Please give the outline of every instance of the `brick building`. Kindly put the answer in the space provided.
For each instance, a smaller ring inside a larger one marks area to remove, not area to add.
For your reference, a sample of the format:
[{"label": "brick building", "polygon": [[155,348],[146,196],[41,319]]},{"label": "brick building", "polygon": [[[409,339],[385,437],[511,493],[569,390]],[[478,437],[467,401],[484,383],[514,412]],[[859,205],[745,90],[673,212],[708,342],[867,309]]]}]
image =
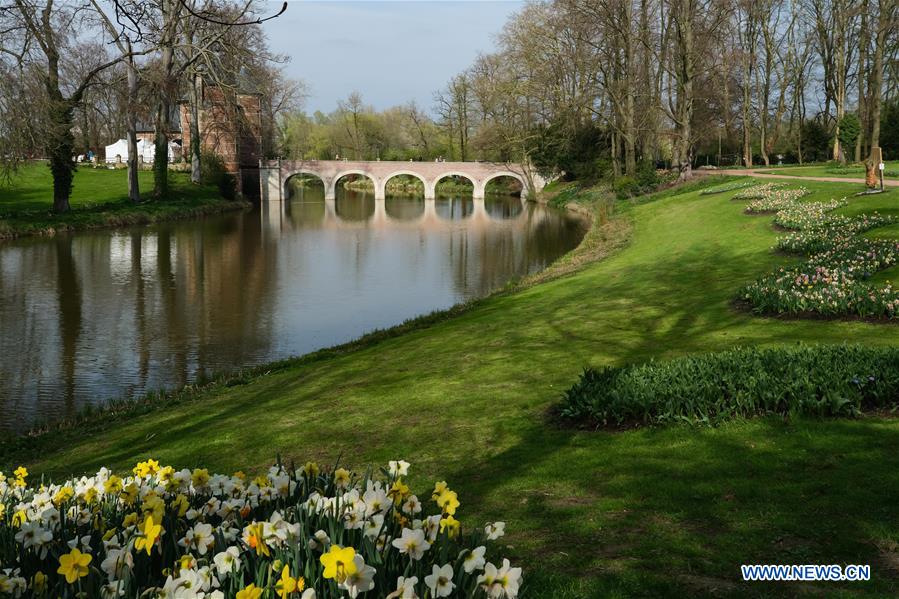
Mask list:
[{"label": "brick building", "polygon": [[[237,176],[239,189],[248,193],[258,193],[258,169],[263,150],[263,130],[260,94],[238,93],[235,98],[227,96],[219,86],[202,85],[198,119],[201,144],[201,151],[214,153],[222,159],[227,171]],[[181,155],[190,160],[190,136],[191,110],[188,102],[181,102],[180,107],[180,124],[183,143]]]}]

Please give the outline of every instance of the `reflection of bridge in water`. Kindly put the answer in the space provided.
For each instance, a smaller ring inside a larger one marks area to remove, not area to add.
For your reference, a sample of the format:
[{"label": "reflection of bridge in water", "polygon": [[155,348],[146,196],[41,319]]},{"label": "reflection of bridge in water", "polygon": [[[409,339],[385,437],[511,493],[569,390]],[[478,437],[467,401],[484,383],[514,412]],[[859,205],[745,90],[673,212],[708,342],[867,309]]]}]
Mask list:
[{"label": "reflection of bridge in water", "polygon": [[440,230],[462,224],[470,231],[490,228],[503,223],[523,222],[528,229],[537,227],[550,216],[548,212],[523,198],[504,196],[493,199],[476,198],[472,199],[444,198],[423,200],[402,196],[392,197],[385,200],[374,200],[371,195],[363,192],[350,192],[353,196],[336,199],[328,199],[308,202],[301,200],[277,202],[263,202],[261,206],[263,229],[273,233],[290,226],[291,213],[296,214],[298,210],[306,210],[303,219],[305,226],[319,224],[334,229],[403,229]]},{"label": "reflection of bridge in water", "polygon": [[545,182],[537,173],[522,165],[513,163],[469,162],[357,161],[321,160],[284,161],[260,161],[260,175],[261,197],[263,201],[283,201],[289,197],[287,186],[292,177],[302,175],[317,177],[324,183],[325,199],[335,200],[338,181],[348,175],[367,177],[372,181],[376,200],[385,200],[387,183],[396,176],[412,176],[423,183],[425,200],[433,200],[436,196],[436,185],[446,177],[462,177],[472,182],[474,199],[484,199],[488,182],[501,177],[511,177],[522,184],[522,196],[527,197],[543,188]]}]

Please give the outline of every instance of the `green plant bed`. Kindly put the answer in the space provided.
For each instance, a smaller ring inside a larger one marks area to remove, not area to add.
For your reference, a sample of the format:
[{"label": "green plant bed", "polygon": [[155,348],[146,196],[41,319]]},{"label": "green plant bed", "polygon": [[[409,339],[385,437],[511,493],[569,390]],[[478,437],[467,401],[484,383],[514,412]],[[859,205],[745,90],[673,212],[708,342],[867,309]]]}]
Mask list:
[{"label": "green plant bed", "polygon": [[782,416],[855,417],[866,411],[892,409],[899,405],[899,348],[874,348],[859,346],[803,346],[768,348],[745,348],[660,362],[586,370],[578,383],[567,391],[559,411],[564,418],[580,424],[595,423],[604,426],[659,425],[678,423],[717,424],[730,419],[774,414]]}]

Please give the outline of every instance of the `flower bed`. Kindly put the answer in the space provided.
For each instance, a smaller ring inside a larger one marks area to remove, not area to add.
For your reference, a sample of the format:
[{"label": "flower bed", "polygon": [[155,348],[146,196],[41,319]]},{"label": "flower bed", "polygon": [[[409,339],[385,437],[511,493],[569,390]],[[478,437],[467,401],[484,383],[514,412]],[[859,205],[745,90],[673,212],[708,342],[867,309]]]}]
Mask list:
[{"label": "flower bed", "polygon": [[734,200],[748,200],[764,198],[767,194],[787,186],[783,183],[766,183],[764,184],[754,185],[736,194],[731,198]]},{"label": "flower bed", "polygon": [[311,462],[298,469],[277,465],[259,477],[211,474],[204,469],[178,471],[150,460],[137,464],[132,476],[120,477],[103,468],[94,475],[54,484],[29,485],[27,469],[19,468],[10,479],[0,474],[0,596],[43,597],[288,598],[305,599],[367,596],[374,598],[472,597],[515,598],[518,594],[522,570],[496,558],[491,543],[504,534],[505,523],[495,522],[480,528],[465,527],[455,518],[461,501],[445,482],[438,482],[426,501],[420,501],[405,482],[409,463],[391,462],[389,468],[359,476],[341,468],[326,472]]},{"label": "flower bed", "polygon": [[894,217],[875,214],[852,217],[830,215],[831,211],[848,203],[844,199],[821,203],[803,203],[796,201],[780,210],[774,219],[777,224],[795,231],[778,239],[777,248],[783,251],[810,255],[805,262],[791,268],[780,268],[742,289],[739,297],[759,313],[786,314],[813,314],[832,317],[844,316],[895,318],[899,309],[899,292],[891,284],[873,285],[867,281],[875,273],[899,263],[899,242],[891,240],[870,240],[858,237],[859,233],[895,222]]},{"label": "flower bed", "polygon": [[757,185],[754,181],[737,181],[735,182],[729,183],[705,189],[700,192],[700,195],[709,195],[723,193],[743,189]]},{"label": "flower bed", "polygon": [[751,214],[759,214],[772,213],[787,209],[796,208],[799,199],[809,194],[809,190],[805,188],[799,188],[795,189],[773,189],[765,193],[760,197],[750,202],[745,211]]}]

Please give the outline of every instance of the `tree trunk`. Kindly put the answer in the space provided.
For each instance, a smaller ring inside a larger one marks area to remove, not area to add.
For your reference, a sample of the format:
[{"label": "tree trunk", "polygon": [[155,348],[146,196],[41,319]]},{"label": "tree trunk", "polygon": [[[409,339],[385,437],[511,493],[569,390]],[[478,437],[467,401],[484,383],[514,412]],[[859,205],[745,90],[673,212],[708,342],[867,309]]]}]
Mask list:
[{"label": "tree trunk", "polygon": [[884,54],[888,36],[892,26],[896,9],[896,0],[882,0],[880,4],[880,11],[871,78],[869,103],[871,134],[869,139],[871,147],[879,146],[882,104],[881,97],[883,84],[884,66]]},{"label": "tree trunk", "polygon": [[58,89],[48,89],[51,100],[49,110],[49,126],[46,132],[46,145],[50,168],[53,176],[53,208],[55,213],[64,213],[70,210],[70,198],[76,165],[73,160],[74,146],[74,137],[72,133],[73,121],[73,105],[68,101],[64,99]]},{"label": "tree trunk", "polygon": [[195,184],[200,184],[202,175],[201,168],[201,142],[199,124],[199,107],[202,96],[202,81],[201,76],[195,72],[191,79],[190,92],[190,108],[191,112],[190,125],[190,136],[191,172],[191,181]]},{"label": "tree trunk", "polygon": [[130,201],[138,204],[141,200],[139,185],[139,161],[137,141],[137,111],[138,73],[133,57],[127,61],[127,97],[128,101],[127,112],[127,128],[128,158],[127,162],[128,188],[128,193]]}]

